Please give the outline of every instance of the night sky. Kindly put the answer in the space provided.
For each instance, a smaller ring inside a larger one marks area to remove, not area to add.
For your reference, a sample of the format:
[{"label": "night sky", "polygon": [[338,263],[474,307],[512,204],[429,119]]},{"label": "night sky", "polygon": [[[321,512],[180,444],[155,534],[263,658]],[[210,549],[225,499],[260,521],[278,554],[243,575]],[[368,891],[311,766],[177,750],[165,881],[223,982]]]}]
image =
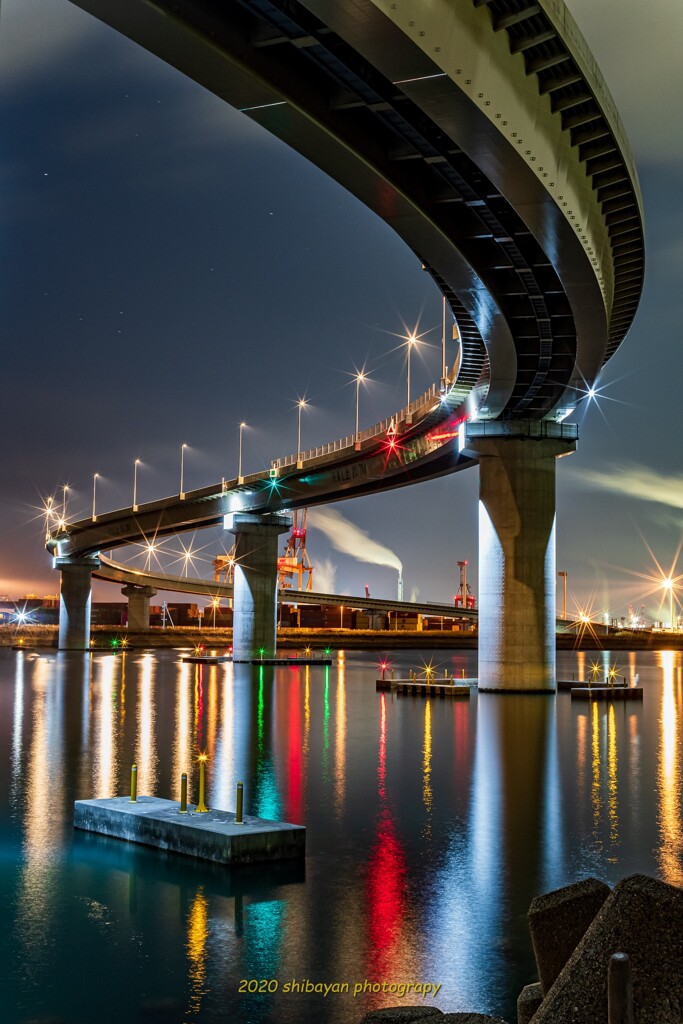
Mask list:
[{"label": "night sky", "polygon": [[[301,421],[304,449],[353,432],[356,370],[365,367],[373,380],[361,394],[361,428],[384,418],[405,402],[405,363],[399,336],[416,327],[433,343],[412,360],[412,397],[439,377],[441,301],[437,289],[401,240],[352,196],[236,111],[65,0],[3,0],[0,16],[0,214],[2,370],[0,594],[56,593],[59,580],[44,549],[38,509],[45,497],[69,483],[68,515],[91,513],[93,473],[99,472],[97,503],[100,513],[132,503],[133,459],[140,458],[137,499],[141,502],[179,491],[180,445],[185,441],[185,489],[201,486],[237,473],[238,425],[245,419],[244,471],[253,472],[296,450],[297,398],[311,402]],[[683,8],[677,0],[570,0],[568,5],[593,50],[622,115],[640,174],[646,217],[647,276],[644,296],[633,328],[600,380],[604,398],[580,410],[580,451],[558,465],[558,568],[569,572],[570,604],[624,616],[630,603],[662,618],[660,595],[644,577],[683,573],[683,557],[674,565],[683,531],[683,487],[680,446],[683,321],[683,143],[677,106],[683,91]],[[478,472],[472,470],[441,480],[335,506],[341,514],[403,561],[406,597],[449,601],[457,588],[457,559],[468,559],[476,592]],[[325,534],[311,529],[308,550],[320,573],[314,585],[334,582],[337,592],[395,596],[396,570],[361,563],[333,549]],[[223,546],[220,530],[198,532],[194,544],[208,560],[197,573],[210,576],[210,560]],[[97,584],[97,599],[120,600],[117,587]]]}]

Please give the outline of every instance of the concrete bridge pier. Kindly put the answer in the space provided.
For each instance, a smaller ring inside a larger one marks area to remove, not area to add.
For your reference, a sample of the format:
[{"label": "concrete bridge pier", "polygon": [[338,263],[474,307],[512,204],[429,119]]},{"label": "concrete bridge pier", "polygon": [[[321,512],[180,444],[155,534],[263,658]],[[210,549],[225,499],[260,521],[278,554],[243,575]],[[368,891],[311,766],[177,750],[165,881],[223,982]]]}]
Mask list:
[{"label": "concrete bridge pier", "polygon": [[480,691],[555,692],[556,683],[555,650],[555,593],[556,587],[555,534],[555,485],[556,459],[575,450],[576,438],[552,436],[562,430],[557,423],[514,421],[507,423],[480,423],[472,425],[465,446],[479,458],[480,480],[479,529],[479,685]]},{"label": "concrete bridge pier", "polygon": [[100,565],[97,556],[86,556],[78,558],[55,558],[55,565],[60,571],[60,597],[58,650],[89,650],[90,633],[91,585],[92,572]]},{"label": "concrete bridge pier", "polygon": [[270,514],[234,513],[231,531],[236,539],[233,593],[233,661],[249,661],[260,657],[273,658],[276,650],[277,582],[278,536],[290,530],[292,523],[291,516]]},{"label": "concrete bridge pier", "polygon": [[130,584],[122,589],[121,593],[128,598],[128,613],[127,626],[129,630],[140,631],[148,630],[150,626],[150,599],[158,593],[153,587]]}]

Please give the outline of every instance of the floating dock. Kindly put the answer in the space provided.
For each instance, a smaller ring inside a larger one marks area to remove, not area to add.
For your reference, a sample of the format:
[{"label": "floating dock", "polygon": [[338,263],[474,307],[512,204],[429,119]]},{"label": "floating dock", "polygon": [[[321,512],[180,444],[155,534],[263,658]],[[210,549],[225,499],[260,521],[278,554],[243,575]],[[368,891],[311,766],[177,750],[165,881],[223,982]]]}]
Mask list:
[{"label": "floating dock", "polygon": [[179,802],[140,795],[135,803],[126,796],[103,799],[81,800],[74,802],[74,828],[222,864],[240,864],[305,857],[305,826],[276,822],[245,815],[243,824],[236,824],[234,813],[217,809],[199,813],[189,805],[187,813],[179,813]]},{"label": "floating dock", "polygon": [[456,682],[454,678],[441,678],[429,682],[413,678],[402,679],[382,678],[376,680],[376,691],[393,691],[401,695],[414,695],[448,697],[470,697],[472,685],[476,685],[476,680],[463,679]]},{"label": "floating dock", "polygon": [[622,685],[616,685],[614,686],[596,686],[576,687],[571,689],[571,699],[574,700],[643,701],[643,687],[630,687]]},{"label": "floating dock", "polygon": [[557,691],[569,691],[575,688],[602,687],[617,687],[622,688],[629,685],[624,677],[619,677],[612,683],[608,681],[570,680],[557,680],[556,685]]},{"label": "floating dock", "polygon": [[328,666],[332,666],[332,658],[328,657],[302,657],[260,658],[249,659],[231,659],[236,664],[266,665],[271,666],[293,666],[291,667],[317,665]]},{"label": "floating dock", "polygon": [[181,660],[186,663],[205,664],[214,664],[232,661],[232,657],[229,655],[193,655],[191,656],[183,656]]}]

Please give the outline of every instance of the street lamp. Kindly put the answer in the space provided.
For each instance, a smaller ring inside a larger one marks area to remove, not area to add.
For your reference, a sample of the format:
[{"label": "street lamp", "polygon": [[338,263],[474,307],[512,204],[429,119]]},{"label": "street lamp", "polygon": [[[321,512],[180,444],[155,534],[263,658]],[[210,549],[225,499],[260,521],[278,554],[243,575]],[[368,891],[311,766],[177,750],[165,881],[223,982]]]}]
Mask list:
[{"label": "street lamp", "polygon": [[243,430],[247,425],[244,421],[239,424],[239,446],[238,469],[238,484],[243,483],[244,479],[242,473],[242,462],[243,440]]},{"label": "street lamp", "polygon": [[566,621],[567,615],[567,571],[558,571],[557,575],[563,579],[563,620]]},{"label": "street lamp", "polygon": [[413,346],[419,341],[415,335],[411,335],[407,340],[407,344],[408,348],[407,353],[407,405],[409,408],[410,402],[410,381],[411,359],[411,354]]},{"label": "street lamp", "polygon": [[185,500],[184,483],[184,455],[185,449],[189,446],[184,442],[180,447],[180,489],[179,496],[181,500]]},{"label": "street lamp", "polygon": [[96,487],[97,481],[99,477],[99,473],[95,472],[93,476],[93,492],[92,515],[92,521],[95,522],[97,518],[96,513]]},{"label": "street lamp", "polygon": [[446,297],[444,294],[442,297],[442,375],[441,373],[442,386],[445,388],[447,384],[447,372],[446,349]]},{"label": "street lamp", "polygon": [[662,583],[663,590],[668,590],[670,595],[670,626],[672,633],[675,627],[674,612],[674,586],[672,578],[667,578]]},{"label": "street lamp", "polygon": [[302,464],[301,455],[301,418],[302,410],[308,406],[305,398],[299,399],[297,404],[298,412],[297,437],[297,468],[301,468]]},{"label": "street lamp", "polygon": [[133,503],[132,507],[134,512],[138,512],[137,497],[137,477],[138,467],[141,461],[138,457],[134,461],[134,475],[133,498]]},{"label": "street lamp", "polygon": [[355,419],[355,431],[354,438],[356,445],[359,443],[359,393],[360,385],[366,378],[366,374],[362,371],[357,372],[355,379],[356,383]]},{"label": "street lamp", "polygon": [[63,485],[63,503],[62,518],[65,523],[67,519],[67,494],[69,490],[69,485]]},{"label": "street lamp", "polygon": [[213,618],[213,628],[216,629],[216,611],[220,601],[221,600],[217,597],[212,598]]},{"label": "street lamp", "polygon": [[54,503],[54,498],[51,496],[46,499],[45,504],[44,511],[46,534],[45,532],[46,540],[49,540],[53,517],[55,516]]}]

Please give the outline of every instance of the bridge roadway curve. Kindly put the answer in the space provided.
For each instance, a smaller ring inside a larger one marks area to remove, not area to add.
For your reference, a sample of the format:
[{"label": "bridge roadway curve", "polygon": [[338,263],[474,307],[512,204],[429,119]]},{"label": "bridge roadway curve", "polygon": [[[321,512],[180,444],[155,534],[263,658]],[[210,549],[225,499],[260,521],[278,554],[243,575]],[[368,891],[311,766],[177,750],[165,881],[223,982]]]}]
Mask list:
[{"label": "bridge roadway curve", "polygon": [[[278,592],[278,604],[289,604],[344,607],[365,610],[372,612],[399,612],[454,619],[464,619],[477,623],[477,609],[465,610],[451,605],[432,602],[410,602],[353,595],[338,595],[281,588]],[[140,586],[151,586],[155,589],[202,595],[208,598],[233,598],[233,585],[212,581],[137,570],[104,557],[100,556],[100,567],[93,575],[99,578],[125,585]]]},{"label": "bridge roadway curve", "polygon": [[[597,66],[563,0],[324,0],[72,0],[244,112],[329,174],[387,222],[418,256],[450,304],[461,340],[456,372],[397,419],[397,438],[373,427],[358,447],[352,438],[274,466],[275,480],[265,473],[69,525],[48,542],[62,567],[119,545],[218,523],[231,512],[274,512],[366,494],[459,470],[481,459],[486,531],[480,533],[480,562],[490,569],[480,585],[480,668],[494,689],[546,688],[555,673],[549,625],[554,612],[554,459],[575,446],[561,423],[593,385],[631,326],[641,295],[644,272],[642,205],[636,172],[620,119]],[[488,439],[463,448],[463,421],[477,419],[506,437],[519,437],[540,424],[548,443],[534,447]],[[506,528],[517,517],[519,537]]]},{"label": "bridge roadway curve", "polygon": [[[149,544],[164,536],[223,524],[229,527],[231,514],[239,512],[258,514],[278,513],[402,486],[443,475],[472,465],[475,457],[461,450],[463,429],[468,415],[468,403],[477,399],[474,393],[448,382],[442,391],[434,386],[393,417],[359,433],[318,448],[274,462],[271,469],[163,499],[65,524],[48,541],[48,547],[57,560],[82,558],[136,543]],[[98,572],[99,578],[107,578],[103,567]]]},{"label": "bridge roadway curve", "polygon": [[387,222],[416,253],[450,302],[462,338],[461,386],[487,382],[479,417],[537,419],[564,415],[594,381],[627,332],[639,303],[644,271],[642,208],[637,176],[620,119],[594,59],[562,0],[358,0],[72,0],[247,114],[336,179]]}]

